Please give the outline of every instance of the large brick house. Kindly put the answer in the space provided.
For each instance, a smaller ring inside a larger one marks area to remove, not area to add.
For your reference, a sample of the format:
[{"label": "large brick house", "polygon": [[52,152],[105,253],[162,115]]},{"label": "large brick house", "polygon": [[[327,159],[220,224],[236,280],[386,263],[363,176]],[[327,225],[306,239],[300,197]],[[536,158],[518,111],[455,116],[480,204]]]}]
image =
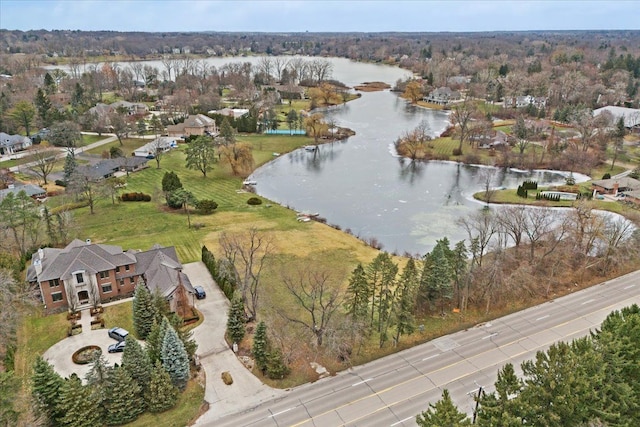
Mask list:
[{"label": "large brick house", "polygon": [[174,247],[161,247],[157,245],[147,251],[124,251],[119,246],[100,244],[93,244],[89,239],[85,242],[77,239],[62,249],[52,248],[39,249],[32,257],[32,263],[27,272],[27,281],[38,285],[45,308],[49,311],[59,311],[73,307],[79,309],[93,305],[96,301],[103,302],[132,295],[137,283],[142,280],[151,292],[158,292],[168,300],[172,311],[182,315],[192,304],[194,290],[187,276],[183,272]]},{"label": "large brick house", "polygon": [[200,114],[190,115],[181,123],[174,125],[167,126],[167,135],[171,137],[185,137],[195,135],[201,135],[218,136],[218,130],[215,121],[206,115]]}]

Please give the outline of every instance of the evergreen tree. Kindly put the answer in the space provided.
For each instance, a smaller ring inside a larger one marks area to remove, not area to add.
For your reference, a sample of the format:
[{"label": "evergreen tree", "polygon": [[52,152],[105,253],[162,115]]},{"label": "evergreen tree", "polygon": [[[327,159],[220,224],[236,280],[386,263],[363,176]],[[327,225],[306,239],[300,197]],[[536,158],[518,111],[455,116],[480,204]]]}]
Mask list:
[{"label": "evergreen tree", "polygon": [[40,356],[38,356],[34,364],[32,378],[32,393],[39,407],[47,416],[52,424],[62,417],[63,413],[57,405],[62,388],[64,384],[64,379],[56,373],[51,365]]},{"label": "evergreen tree", "polygon": [[49,95],[53,94],[57,90],[55,81],[54,80],[52,76],[47,72],[44,77],[44,86],[46,94]]},{"label": "evergreen tree", "polygon": [[153,303],[151,294],[142,280],[140,280],[135,289],[133,300],[133,323],[135,332],[138,338],[145,340],[151,331],[154,321],[157,316],[155,310],[157,309]]},{"label": "evergreen tree", "polygon": [[168,320],[172,313],[168,302],[166,298],[157,290],[152,293],[152,302],[155,307],[154,312],[155,317],[154,322],[160,324],[166,316]]},{"label": "evergreen tree", "polygon": [[422,284],[422,291],[426,293],[425,298],[432,306],[440,302],[441,312],[444,315],[445,301],[451,299],[453,295],[453,290],[451,282],[452,272],[449,263],[445,254],[445,246],[442,241],[438,241],[432,252],[426,256],[430,259],[428,263],[430,267],[428,271],[423,273]]},{"label": "evergreen tree", "polygon": [[347,313],[354,320],[361,320],[365,319],[368,313],[369,299],[369,285],[367,281],[366,273],[361,263],[358,265],[352,273],[346,293],[344,306]]},{"label": "evergreen tree", "polygon": [[253,341],[252,351],[256,365],[264,374],[267,368],[268,354],[268,344],[267,329],[265,323],[261,320],[257,326]]},{"label": "evergreen tree", "polygon": [[226,116],[222,121],[220,127],[220,137],[222,141],[223,145],[227,146],[235,144],[236,140],[235,132],[229,121]]},{"label": "evergreen tree", "polygon": [[58,397],[58,406],[57,410],[63,415],[58,420],[58,425],[68,427],[94,427],[103,424],[102,411],[100,411],[96,397],[88,386],[83,386],[80,379],[76,374],[72,374],[69,378],[65,380],[61,388]]},{"label": "evergreen tree", "polygon": [[229,311],[227,323],[227,333],[232,342],[236,343],[240,343],[245,336],[244,309],[244,304],[241,297],[238,295],[234,295]]},{"label": "evergreen tree", "polygon": [[52,220],[52,216],[49,211],[46,205],[45,205],[42,212],[45,223],[47,235],[49,239],[49,243],[53,246],[56,246],[58,242],[58,236],[54,227]]},{"label": "evergreen tree", "polygon": [[151,331],[147,337],[146,344],[146,350],[149,356],[151,363],[155,363],[156,361],[161,360],[162,348],[162,344],[167,330],[170,326],[168,319],[165,317],[158,323],[155,321]]},{"label": "evergreen tree", "polygon": [[91,367],[85,378],[91,392],[93,400],[96,402],[96,410],[100,412],[101,418],[105,415],[104,411],[105,405],[109,398],[109,387],[113,370],[113,368],[109,367],[104,355],[100,354],[93,362]]},{"label": "evergreen tree", "polygon": [[193,338],[193,331],[184,327],[184,322],[182,318],[175,313],[171,313],[168,318],[170,324],[176,332],[179,338],[182,342],[185,349],[189,357],[189,360],[193,360],[193,358],[197,349],[197,344]]},{"label": "evergreen tree", "polygon": [[138,120],[136,124],[137,134],[142,137],[145,134],[147,129],[145,121],[142,118]]},{"label": "evergreen tree", "polygon": [[132,378],[127,370],[120,367],[114,369],[108,390],[108,399],[105,403],[105,407],[106,415],[105,419],[107,425],[120,425],[128,423],[136,419],[144,410],[144,401],[142,397],[141,389],[137,382]]},{"label": "evergreen tree", "polygon": [[152,365],[148,354],[137,341],[132,336],[127,336],[125,340],[126,344],[122,358],[122,368],[126,370],[134,381],[135,380],[142,390],[147,390],[149,383],[152,369]]},{"label": "evergreen tree", "polygon": [[63,179],[65,183],[69,183],[71,180],[71,178],[75,173],[77,169],[77,161],[73,150],[69,149],[65,158],[63,173]]},{"label": "evergreen tree", "polygon": [[495,426],[514,427],[523,425],[523,420],[518,414],[521,412],[518,407],[519,403],[518,397],[523,387],[522,381],[516,375],[513,365],[509,363],[504,366],[498,373],[497,380],[495,384],[495,392],[481,397],[477,418],[477,422],[480,427],[490,427]]},{"label": "evergreen tree", "polygon": [[442,398],[434,404],[429,404],[429,409],[416,417],[417,424],[421,427],[455,427],[470,426],[471,422],[467,418],[466,414],[460,412],[451,400],[448,390],[446,388],[442,394]]},{"label": "evergreen tree", "polygon": [[167,172],[163,175],[162,184],[162,191],[169,192],[183,187],[181,182],[179,178],[175,172],[169,171],[171,172]]},{"label": "evergreen tree", "polygon": [[396,284],[396,277],[398,270],[398,266],[392,262],[390,255],[384,251],[377,257],[380,257],[380,266],[381,278],[380,285],[377,297],[378,329],[380,336],[379,344],[381,348],[388,339],[387,333],[391,317],[391,313],[395,296],[393,290]]},{"label": "evergreen tree", "polygon": [[166,331],[162,344],[161,357],[162,365],[169,374],[173,384],[181,390],[185,388],[190,376],[189,358],[182,342],[173,328],[169,327]]},{"label": "evergreen tree", "polygon": [[277,349],[273,349],[268,353],[267,370],[267,376],[271,379],[282,379],[289,374],[290,370],[284,361],[282,353]]},{"label": "evergreen tree", "polygon": [[40,122],[43,127],[49,127],[52,122],[52,116],[51,112],[52,108],[52,104],[47,95],[43,90],[39,88],[36,93],[35,104]]},{"label": "evergreen tree", "polygon": [[20,414],[16,409],[18,401],[16,401],[17,391],[20,390],[20,380],[15,375],[14,371],[6,371],[4,372],[0,372],[0,425],[5,426],[9,426],[18,425],[18,418]]},{"label": "evergreen tree", "polygon": [[394,305],[393,309],[396,329],[395,343],[399,341],[401,335],[412,334],[415,330],[415,321],[413,315],[415,309],[416,299],[415,294],[419,281],[419,273],[414,260],[410,257],[403,271],[396,289],[396,295],[394,299]]},{"label": "evergreen tree", "polygon": [[162,412],[172,408],[176,405],[178,398],[178,391],[172,383],[168,372],[164,369],[159,361],[157,361],[153,369],[152,369],[148,388],[144,396],[146,406],[149,412],[154,413]]}]

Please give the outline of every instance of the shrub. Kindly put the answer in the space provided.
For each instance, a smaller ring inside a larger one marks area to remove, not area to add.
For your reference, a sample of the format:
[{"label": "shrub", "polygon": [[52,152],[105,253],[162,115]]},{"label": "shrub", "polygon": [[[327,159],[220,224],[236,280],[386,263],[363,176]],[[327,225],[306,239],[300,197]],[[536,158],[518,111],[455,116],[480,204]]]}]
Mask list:
[{"label": "shrub", "polygon": [[252,205],[258,205],[262,204],[262,200],[256,197],[252,197],[247,200],[247,204]]},{"label": "shrub", "polygon": [[60,179],[56,180],[55,179],[55,184],[62,187],[66,187],[67,186],[67,182],[63,180],[58,180]]},{"label": "shrub", "polygon": [[461,150],[457,148],[456,148],[454,149],[453,149],[452,153],[454,156],[458,156],[462,155],[462,150]]},{"label": "shrub", "polygon": [[221,377],[223,381],[226,385],[230,385],[234,382],[233,381],[231,374],[229,372],[225,371],[226,372],[222,372]]},{"label": "shrub", "polygon": [[218,205],[215,201],[211,200],[203,199],[204,200],[199,200],[197,204],[196,205],[197,210],[201,213],[204,214],[211,214],[218,206]]},{"label": "shrub", "polygon": [[143,193],[137,192],[134,192],[130,193],[125,193],[120,196],[120,200],[124,202],[129,201],[151,201],[151,196]]},{"label": "shrub", "polygon": [[609,179],[611,178],[611,174],[609,173],[605,173],[602,177],[603,181],[605,179]]}]

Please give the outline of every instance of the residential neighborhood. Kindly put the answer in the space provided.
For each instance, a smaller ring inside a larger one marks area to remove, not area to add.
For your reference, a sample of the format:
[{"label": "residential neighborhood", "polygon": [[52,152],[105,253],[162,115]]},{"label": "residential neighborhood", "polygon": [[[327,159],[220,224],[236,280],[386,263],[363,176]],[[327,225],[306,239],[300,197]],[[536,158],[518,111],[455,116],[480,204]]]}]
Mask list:
[{"label": "residential neighborhood", "polygon": [[[635,30],[481,31],[297,32],[158,31],[0,29],[0,321],[0,396],[0,425],[149,425],[294,425],[439,426],[445,409],[461,424],[506,425],[516,419],[524,424],[592,426],[640,423],[633,365],[638,345],[620,337],[635,337],[640,257],[640,32]],[[551,359],[555,369],[541,368],[535,358]],[[211,11],[206,1],[188,9]],[[181,16],[185,3],[164,18]],[[107,6],[115,11],[127,5],[116,2]],[[505,382],[519,385],[502,394]]]}]

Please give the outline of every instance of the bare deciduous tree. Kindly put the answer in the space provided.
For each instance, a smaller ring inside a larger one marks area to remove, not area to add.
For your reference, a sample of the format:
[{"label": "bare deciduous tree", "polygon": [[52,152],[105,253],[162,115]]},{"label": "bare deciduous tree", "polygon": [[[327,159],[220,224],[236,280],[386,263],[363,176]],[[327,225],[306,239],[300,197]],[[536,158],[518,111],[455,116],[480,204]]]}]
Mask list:
[{"label": "bare deciduous tree", "polygon": [[45,186],[48,182],[47,178],[53,170],[58,161],[58,156],[60,153],[57,149],[44,146],[40,146],[31,151],[31,153],[28,158],[30,164],[33,164],[28,168],[42,180]]},{"label": "bare deciduous tree", "polygon": [[329,274],[323,271],[301,270],[295,277],[283,276],[283,282],[289,293],[306,314],[304,319],[296,317],[290,312],[279,310],[280,315],[290,321],[303,326],[313,333],[318,347],[322,346],[324,336],[330,327],[332,318],[336,311],[341,305],[341,294],[337,285],[329,283]]},{"label": "bare deciduous tree", "polygon": [[248,232],[230,234],[223,232],[220,236],[219,241],[223,254],[223,258],[235,276],[242,298],[251,318],[255,319],[257,315],[261,275],[265,262],[273,252],[273,246],[272,239],[255,228],[251,228]]}]

